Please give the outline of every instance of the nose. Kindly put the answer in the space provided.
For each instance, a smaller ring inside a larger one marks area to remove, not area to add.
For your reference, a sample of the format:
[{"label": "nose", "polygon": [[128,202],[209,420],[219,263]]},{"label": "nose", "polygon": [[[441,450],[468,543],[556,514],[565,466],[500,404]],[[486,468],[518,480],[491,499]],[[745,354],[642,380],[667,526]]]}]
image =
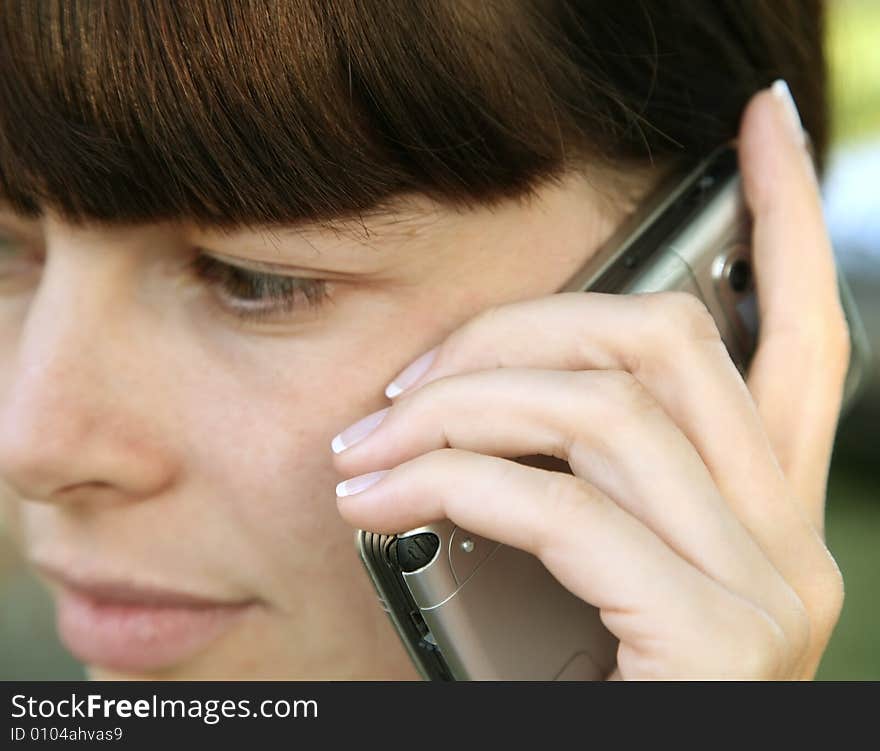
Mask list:
[{"label": "nose", "polygon": [[145,350],[138,338],[136,318],[119,287],[119,268],[108,262],[86,264],[56,257],[47,261],[40,284],[31,300],[23,324],[14,336],[3,331],[6,351],[0,363],[0,478],[22,499],[64,504],[104,506],[142,499],[159,492],[170,479],[171,464],[149,413],[148,373],[138,369],[145,365]]}]

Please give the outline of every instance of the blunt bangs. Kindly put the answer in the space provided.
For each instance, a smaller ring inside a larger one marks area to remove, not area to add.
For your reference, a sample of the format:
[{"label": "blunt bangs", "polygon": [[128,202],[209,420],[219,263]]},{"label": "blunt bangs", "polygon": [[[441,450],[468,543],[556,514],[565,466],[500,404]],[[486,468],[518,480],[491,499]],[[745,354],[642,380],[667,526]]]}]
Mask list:
[{"label": "blunt bangs", "polygon": [[537,112],[533,92],[545,90],[539,69],[521,70],[510,53],[486,54],[498,41],[499,19],[493,18],[488,5],[409,2],[371,3],[288,0],[280,2],[118,2],[5,0],[0,6],[0,197],[21,213],[34,217],[47,205],[75,224],[87,221],[133,223],[183,217],[218,226],[328,219],[370,211],[397,194],[416,190],[453,203],[484,202],[516,194],[560,168],[564,153],[562,125],[547,117],[554,105],[548,98]]},{"label": "blunt bangs", "polygon": [[70,223],[130,223],[182,219],[216,227],[332,220],[360,216],[388,205],[400,194],[415,192],[460,208],[522,196],[572,170],[620,174],[668,158],[695,159],[736,134],[741,107],[757,89],[779,76],[787,78],[820,158],[827,134],[821,6],[817,0],[759,1],[742,10],[741,0],[717,0],[694,7],[691,0],[580,0],[3,0],[0,4],[0,201],[33,218],[49,207]]}]

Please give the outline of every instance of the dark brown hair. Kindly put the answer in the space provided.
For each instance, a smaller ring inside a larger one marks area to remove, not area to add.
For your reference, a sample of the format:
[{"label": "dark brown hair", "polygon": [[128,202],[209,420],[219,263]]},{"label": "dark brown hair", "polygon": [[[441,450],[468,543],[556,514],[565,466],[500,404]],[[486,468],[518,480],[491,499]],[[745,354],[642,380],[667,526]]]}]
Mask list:
[{"label": "dark brown hair", "polygon": [[820,160],[828,140],[822,6],[818,0],[580,0],[137,0],[3,0],[0,4],[0,198],[32,217],[49,205],[69,221],[138,222],[182,217],[220,226],[330,219],[367,212],[413,190],[456,206],[522,195],[569,170],[604,164],[619,169],[674,157],[693,160],[735,133],[746,98],[778,76],[788,80]]}]

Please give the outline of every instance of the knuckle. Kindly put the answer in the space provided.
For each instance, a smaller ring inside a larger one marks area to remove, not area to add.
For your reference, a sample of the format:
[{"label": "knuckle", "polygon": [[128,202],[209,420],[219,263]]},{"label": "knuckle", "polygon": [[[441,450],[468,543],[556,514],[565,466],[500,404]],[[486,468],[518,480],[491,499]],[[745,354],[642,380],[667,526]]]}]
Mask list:
[{"label": "knuckle", "polygon": [[852,345],[851,331],[849,323],[844,315],[841,315],[840,321],[834,330],[834,342],[847,361],[851,353]]},{"label": "knuckle", "polygon": [[434,449],[416,458],[424,460],[430,467],[434,468],[440,473],[452,471],[460,467],[460,462],[468,459],[471,453],[462,449],[447,446],[440,448]]},{"label": "knuckle", "polygon": [[406,460],[397,465],[393,470],[400,474],[400,487],[407,486],[406,490],[411,490],[409,483],[421,483],[432,478],[442,477],[461,472],[466,468],[467,452],[460,449],[449,447],[444,447],[431,450]]},{"label": "knuckle", "polygon": [[845,598],[845,591],[843,577],[837,565],[832,561],[825,569],[823,573],[815,577],[811,587],[811,597],[807,609],[815,637],[824,642],[828,640],[837,624],[841,614]]},{"label": "knuckle", "polygon": [[741,650],[740,669],[744,677],[767,679],[773,679],[783,676],[786,667],[790,662],[790,646],[788,638],[782,627],[763,610],[754,605],[746,609],[744,616],[737,624],[737,628],[745,642],[745,648]]},{"label": "knuckle", "polygon": [[837,321],[829,324],[829,330],[827,335],[829,348],[834,360],[840,362],[843,368],[847,367],[850,361],[852,344],[850,328],[845,316],[841,311],[840,315],[835,317]]},{"label": "knuckle", "polygon": [[652,317],[657,326],[661,328],[663,337],[678,336],[689,340],[704,341],[720,340],[720,333],[713,316],[703,301],[691,293],[680,291],[667,291],[646,296],[652,309]]},{"label": "knuckle", "polygon": [[[542,495],[541,503],[546,513],[546,519],[552,519],[553,523],[541,526],[546,529],[574,529],[582,520],[587,504],[600,502],[600,496],[587,481],[575,475],[557,472],[546,472],[547,483]],[[558,534],[552,534],[546,539],[539,534],[535,542],[536,554],[540,557],[549,553],[549,549],[558,547],[559,542]]]},{"label": "knuckle", "polygon": [[[635,375],[627,371],[587,371],[588,376],[592,373],[594,379],[600,380],[600,388],[595,390],[595,380],[593,384],[594,391],[597,395],[599,409],[606,412],[602,417],[613,420],[618,424],[623,420],[630,420],[637,423],[642,423],[646,416],[654,414],[661,410],[659,403]],[[589,417],[595,421],[595,413]]]},{"label": "knuckle", "polygon": [[784,610],[783,622],[781,624],[787,646],[786,650],[791,660],[798,660],[808,652],[813,638],[813,626],[808,609],[805,603],[798,595],[793,588],[788,587],[787,596],[783,604]]}]

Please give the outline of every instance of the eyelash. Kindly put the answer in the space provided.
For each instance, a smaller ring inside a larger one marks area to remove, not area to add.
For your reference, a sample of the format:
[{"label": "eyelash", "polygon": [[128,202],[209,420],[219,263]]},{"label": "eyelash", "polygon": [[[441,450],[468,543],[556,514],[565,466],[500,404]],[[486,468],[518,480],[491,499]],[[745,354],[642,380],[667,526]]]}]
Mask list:
[{"label": "eyelash", "polygon": [[[300,307],[298,300],[303,297],[307,310],[313,311],[322,307],[330,298],[327,280],[303,278],[276,274],[269,274],[222,262],[207,254],[201,253],[190,262],[190,270],[197,278],[209,286],[219,290],[228,302],[224,302],[224,307],[237,318],[248,321],[262,321],[276,315],[290,315]],[[0,232],[0,255],[4,249],[3,245],[14,245],[14,239]],[[236,299],[245,306],[235,304]]]},{"label": "eyelash", "polygon": [[241,319],[251,321],[263,320],[277,314],[290,314],[296,309],[297,298],[304,298],[308,310],[317,310],[330,298],[326,280],[301,278],[289,276],[263,273],[222,262],[206,254],[200,254],[191,263],[191,269],[195,276],[210,286],[218,289],[227,299],[237,299],[248,304],[267,301],[271,304],[258,307],[243,307],[232,304],[225,304],[231,313]]}]

